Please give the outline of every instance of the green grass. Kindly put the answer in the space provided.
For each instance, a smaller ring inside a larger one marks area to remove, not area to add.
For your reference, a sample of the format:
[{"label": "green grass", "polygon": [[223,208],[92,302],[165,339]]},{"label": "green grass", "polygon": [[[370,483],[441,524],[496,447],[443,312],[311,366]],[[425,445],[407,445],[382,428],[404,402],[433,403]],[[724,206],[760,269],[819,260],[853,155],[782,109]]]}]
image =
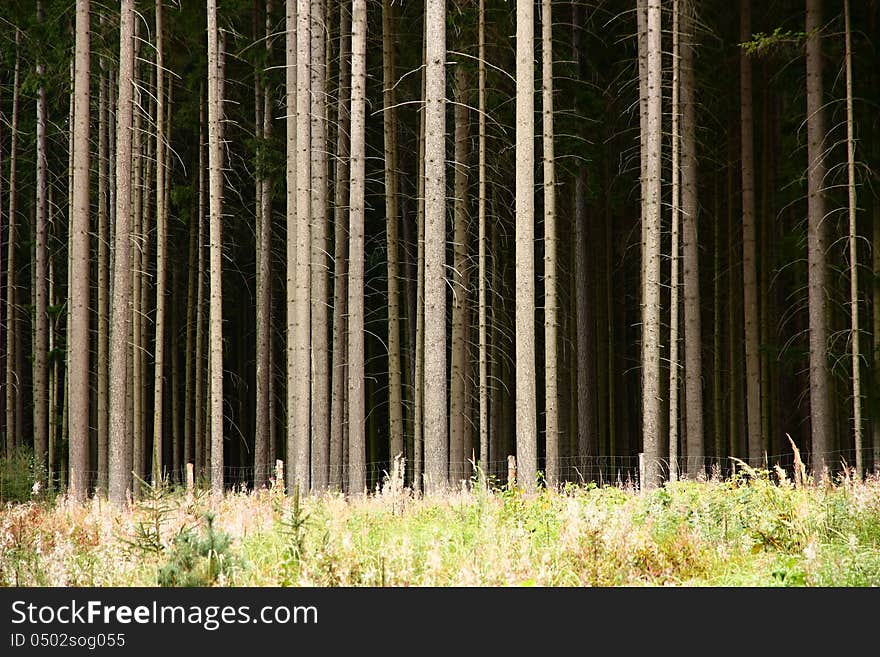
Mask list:
[{"label": "green grass", "polygon": [[614,487],[574,487],[527,496],[517,491],[476,489],[424,500],[395,485],[367,498],[347,499],[338,493],[296,500],[273,490],[215,498],[168,489],[152,490],[138,503],[121,510],[96,499],[83,506],[70,505],[64,498],[8,504],[0,510],[0,585],[156,585],[160,582],[211,585],[406,586],[488,585],[539,586],[625,585],[750,586],[880,586],[880,480],[875,477],[861,483],[845,479],[832,486],[799,488],[764,471],[732,481],[676,482],[649,493]]}]

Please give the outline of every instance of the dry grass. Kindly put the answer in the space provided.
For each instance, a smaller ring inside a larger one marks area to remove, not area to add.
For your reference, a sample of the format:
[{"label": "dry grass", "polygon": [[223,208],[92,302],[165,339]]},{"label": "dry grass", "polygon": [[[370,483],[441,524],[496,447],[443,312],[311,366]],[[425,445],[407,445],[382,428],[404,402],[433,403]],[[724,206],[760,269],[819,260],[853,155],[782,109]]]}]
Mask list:
[{"label": "dry grass", "polygon": [[336,493],[295,501],[276,490],[190,498],[176,491],[157,491],[140,503],[119,510],[96,498],[84,506],[69,505],[65,499],[10,505],[0,509],[0,585],[96,586],[156,585],[159,571],[173,558],[176,537],[187,531],[204,532],[206,513],[214,514],[216,530],[232,537],[221,574],[209,583],[220,585],[384,586],[755,585],[880,585],[880,481],[875,476],[862,483],[845,477],[833,487],[797,486],[778,474],[751,472],[733,481],[678,482],[644,495],[630,488],[573,487],[527,497],[518,492],[477,488],[428,499],[418,498],[392,478],[378,494],[349,500]]}]

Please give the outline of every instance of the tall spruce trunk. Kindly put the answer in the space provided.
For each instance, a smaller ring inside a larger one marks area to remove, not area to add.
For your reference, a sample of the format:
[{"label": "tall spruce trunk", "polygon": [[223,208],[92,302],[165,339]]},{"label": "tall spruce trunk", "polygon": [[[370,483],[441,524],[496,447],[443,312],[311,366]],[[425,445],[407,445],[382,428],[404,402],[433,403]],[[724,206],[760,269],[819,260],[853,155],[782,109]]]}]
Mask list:
[{"label": "tall spruce trunk", "polygon": [[329,332],[327,307],[329,302],[327,216],[328,176],[327,165],[326,78],[325,13],[323,0],[311,0],[311,53],[310,62],[311,84],[311,270],[311,357],[312,383],[311,406],[311,489],[321,492],[327,489],[329,469],[330,366],[328,344]]},{"label": "tall spruce trunk", "polygon": [[558,319],[556,202],[555,183],[553,96],[553,64],[552,5],[551,0],[542,0],[542,119],[543,141],[544,245],[545,315],[544,321],[545,341],[546,481],[549,488],[559,484],[559,441],[558,372],[557,349]]},{"label": "tall spruce trunk", "polygon": [[[480,459],[480,471],[485,484],[490,473],[488,366],[487,319],[486,224],[486,74],[485,31],[485,0],[479,0],[478,29],[478,349],[479,379],[478,396]],[[422,385],[417,380],[416,385]]]},{"label": "tall spruce trunk", "polygon": [[156,286],[155,345],[153,432],[152,475],[154,484],[159,484],[163,474],[163,449],[164,443],[163,424],[165,337],[166,245],[166,232],[165,189],[166,185],[164,145],[165,111],[163,24],[163,0],[156,0],[155,10],[156,52],[155,56],[156,80],[155,90],[156,98],[155,154],[156,166]]},{"label": "tall spruce trunk", "polygon": [[670,336],[669,359],[669,479],[674,482],[678,477],[678,462],[679,440],[678,434],[679,342],[679,290],[681,193],[680,188],[681,161],[680,154],[680,47],[679,42],[680,0],[673,0],[672,52],[671,127],[671,254],[670,281]]},{"label": "tall spruce trunk", "polygon": [[89,122],[90,112],[89,101],[90,49],[89,14],[89,0],[76,0],[76,36],[75,51],[76,63],[74,89],[73,181],[70,234],[70,257],[69,303],[71,315],[70,330],[67,340],[70,368],[67,373],[69,397],[69,497],[76,502],[84,501],[88,495],[89,475],[89,437],[90,353],[89,342],[90,258],[89,172],[90,167]]},{"label": "tall spruce trunk", "polygon": [[685,396],[687,449],[687,471],[690,478],[698,478],[705,474],[705,457],[703,415],[703,383],[701,310],[698,227],[699,211],[697,177],[695,79],[694,66],[695,40],[694,0],[680,0],[682,9],[680,53],[681,155],[682,263],[683,267]]},{"label": "tall spruce trunk", "polygon": [[351,88],[350,137],[351,141],[349,246],[348,333],[349,481],[349,493],[355,495],[364,494],[366,487],[365,391],[364,344],[364,222],[365,146],[366,46],[367,15],[366,0],[352,0],[351,66]]},{"label": "tall spruce trunk", "polygon": [[468,301],[468,205],[467,201],[468,133],[468,106],[467,89],[469,82],[465,67],[460,65],[454,68],[453,81],[455,103],[454,110],[453,243],[452,289],[453,293],[449,405],[449,465],[450,483],[454,486],[467,477],[465,445],[466,403],[466,379],[468,375],[466,306]]},{"label": "tall spruce trunk", "polygon": [[134,15],[133,0],[121,0],[120,21],[119,86],[116,116],[116,158],[115,227],[112,302],[110,306],[110,356],[109,379],[118,383],[110,387],[109,444],[109,498],[115,505],[123,504],[131,487],[131,435],[127,428],[127,385],[129,370],[129,341],[131,334],[131,219],[132,99],[134,55],[133,32]]},{"label": "tall spruce trunk", "polygon": [[856,476],[861,478],[864,466],[862,421],[859,329],[858,284],[858,270],[856,204],[855,155],[853,98],[850,4],[849,0],[844,0],[845,26],[846,94],[847,129],[847,153],[849,241],[850,293],[851,316],[850,320],[853,411],[853,422]]},{"label": "tall spruce trunk", "polygon": [[536,491],[537,449],[535,359],[535,275],[534,252],[534,119],[533,111],[534,89],[534,8],[531,0],[518,0],[516,11],[517,26],[516,37],[516,202],[515,240],[516,244],[515,308],[516,396],[516,441],[517,483],[527,494]]},{"label": "tall spruce trunk", "polygon": [[642,484],[644,488],[650,489],[658,485],[661,477],[660,416],[661,403],[660,362],[660,324],[661,296],[660,292],[661,230],[660,212],[661,200],[661,106],[662,97],[661,78],[661,9],[659,0],[647,0],[647,108],[645,145],[646,149],[646,191],[644,224],[645,232],[645,297],[644,301],[642,406],[643,410],[643,451],[645,455],[645,480]]},{"label": "tall spruce trunk", "polygon": [[6,269],[6,353],[5,386],[6,420],[6,454],[11,456],[17,446],[17,432],[23,421],[22,415],[16,411],[21,407],[22,386],[17,376],[19,328],[20,321],[16,301],[16,252],[17,236],[17,151],[20,84],[20,31],[16,27],[15,36],[16,50],[13,79],[12,102],[12,117],[10,129],[9,200],[8,209],[8,243]]},{"label": "tall spruce trunk", "polygon": [[[748,459],[752,466],[759,465],[764,447],[761,431],[761,401],[756,241],[754,140],[751,59],[743,48],[740,55],[740,102],[741,144],[743,271],[743,293],[746,365],[746,404]],[[741,0],[740,39],[745,42],[751,39],[751,0]]]},{"label": "tall spruce trunk", "polygon": [[344,477],[343,445],[347,428],[344,422],[344,410],[347,398],[347,361],[348,231],[349,134],[345,127],[350,124],[350,39],[351,17],[348,1],[341,1],[339,5],[339,60],[338,75],[336,156],[334,198],[334,285],[332,349],[333,363],[331,375],[330,456],[330,486],[342,490],[347,486]]},{"label": "tall spruce trunk", "polygon": [[445,270],[446,228],[445,120],[446,0],[427,0],[425,26],[425,114],[424,193],[425,201],[424,224],[424,359],[423,426],[425,491],[430,494],[442,492],[448,485],[448,460],[446,396],[446,274]]},{"label": "tall spruce trunk", "polygon": [[822,69],[821,29],[822,23],[822,0],[806,0],[806,79],[808,162],[807,178],[808,194],[808,233],[807,237],[808,265],[810,409],[812,446],[812,469],[817,479],[824,479],[830,463],[829,452],[833,443],[829,372],[827,357],[828,322],[826,297],[827,273],[827,228],[825,222],[826,205],[824,191],[824,181],[827,171],[824,152],[826,135],[824,113]]},{"label": "tall spruce trunk", "polygon": [[[46,282],[48,278],[47,169],[48,164],[46,153],[47,94],[42,78],[46,67],[39,59],[36,66],[36,72],[41,81],[37,91],[36,116],[36,195],[35,218],[35,265],[33,277],[33,285],[35,289],[34,302],[33,383],[33,421],[35,470],[36,480],[45,486],[47,482],[48,432],[48,357],[48,340],[49,326]],[[44,21],[42,3],[37,1],[37,20]]]},{"label": "tall spruce trunk", "polygon": [[221,127],[220,65],[218,51],[217,12],[216,0],[208,0],[207,7],[208,54],[208,101],[207,105],[208,123],[209,205],[210,221],[209,225],[210,297],[209,305],[210,405],[210,448],[211,454],[210,473],[211,489],[214,494],[222,494],[224,489],[223,418],[223,356],[222,331],[222,213]]},{"label": "tall spruce trunk", "polygon": [[383,93],[384,169],[387,254],[389,414],[390,460],[404,452],[404,435],[402,381],[401,335],[400,318],[401,312],[399,278],[399,232],[397,128],[394,86],[396,82],[395,41],[395,21],[391,0],[382,0]]}]

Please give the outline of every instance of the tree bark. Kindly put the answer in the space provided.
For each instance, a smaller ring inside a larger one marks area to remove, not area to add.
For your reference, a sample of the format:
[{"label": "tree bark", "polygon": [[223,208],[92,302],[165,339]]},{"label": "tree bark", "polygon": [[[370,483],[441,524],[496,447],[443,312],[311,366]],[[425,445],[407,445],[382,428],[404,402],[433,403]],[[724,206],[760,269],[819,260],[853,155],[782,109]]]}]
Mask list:
[{"label": "tree bark", "polygon": [[669,408],[669,479],[674,482],[678,477],[678,452],[679,448],[678,429],[679,336],[679,285],[680,239],[679,231],[681,207],[680,179],[681,175],[680,138],[680,59],[679,28],[681,8],[679,0],[673,0],[672,8],[673,16],[672,36],[671,143],[671,250],[670,289]]},{"label": "tree bark", "polygon": [[517,0],[516,67],[516,247],[515,337],[516,343],[516,436],[517,483],[527,494],[536,490],[537,454],[535,380],[535,277],[534,254],[534,123],[533,109],[534,89],[534,28],[533,5],[531,0]]},{"label": "tree bark", "polygon": [[397,455],[404,453],[404,437],[402,383],[402,366],[400,336],[399,251],[399,234],[397,128],[394,86],[396,82],[395,39],[395,20],[391,0],[382,0],[383,91],[384,167],[387,256],[388,324],[388,353],[390,458],[392,462]]},{"label": "tree bark", "polygon": [[[98,200],[97,217],[98,221],[97,248],[98,253],[97,294],[97,464],[98,471],[97,490],[99,495],[106,496],[108,491],[108,451],[109,341],[109,255],[108,190],[108,77],[103,56],[100,61],[98,136]],[[103,14],[100,21],[103,27]]]},{"label": "tree bark", "polygon": [[853,97],[852,68],[852,54],[849,0],[844,0],[845,26],[846,92],[847,130],[847,152],[849,237],[851,330],[851,353],[854,439],[856,476],[861,479],[864,467],[861,394],[859,326],[858,289],[858,272],[856,204],[855,155]]},{"label": "tree bark", "polygon": [[329,302],[327,224],[327,162],[325,24],[324,0],[311,0],[311,222],[311,348],[312,384],[311,407],[311,488],[316,491],[326,491],[329,472],[329,427],[330,391],[327,307]]},{"label": "tree bark", "polygon": [[812,469],[817,479],[825,479],[825,469],[830,465],[829,454],[833,440],[832,418],[827,357],[828,323],[826,301],[827,262],[826,258],[827,246],[825,219],[824,179],[827,171],[824,152],[825,130],[821,48],[822,0],[806,0],[806,61],[808,168],[807,174],[808,196],[808,269],[810,404],[812,447]]},{"label": "tree bark", "polygon": [[705,454],[703,416],[703,390],[702,337],[698,227],[699,211],[697,178],[695,78],[694,65],[696,18],[694,14],[695,3],[691,0],[682,0],[681,30],[681,84],[680,93],[681,113],[681,174],[682,248],[684,312],[685,394],[687,451],[687,470],[690,478],[699,478],[705,474]]},{"label": "tree bark", "polygon": [[333,343],[332,348],[333,358],[330,427],[330,486],[341,490],[345,487],[344,474],[343,446],[346,429],[343,416],[346,404],[347,376],[347,349],[348,241],[349,132],[344,127],[350,124],[350,40],[351,18],[348,2],[339,2],[340,7],[338,92],[337,97],[337,121],[334,213],[335,250],[334,261]]},{"label": "tree bark", "polygon": [[[486,96],[485,10],[484,0],[479,0],[478,31],[478,314],[479,412],[480,469],[485,485],[486,477],[490,474],[488,368],[487,317],[486,224]],[[417,380],[416,385],[421,385]]]},{"label": "tree bark", "polygon": [[224,489],[223,418],[223,363],[222,318],[222,184],[220,126],[221,120],[220,72],[218,51],[217,13],[216,0],[208,0],[207,7],[208,54],[208,101],[207,105],[208,121],[209,200],[210,221],[209,225],[210,283],[209,321],[211,456],[211,489],[214,494],[222,494]]},{"label": "tree bark", "polygon": [[[746,363],[746,401],[748,460],[753,467],[759,465],[764,447],[761,428],[760,402],[761,398],[760,381],[758,301],[756,256],[754,142],[752,95],[752,79],[751,60],[745,50],[741,48],[740,59],[740,92],[742,205],[743,273],[743,293]],[[751,0],[741,0],[740,39],[745,42],[751,39]]]},{"label": "tree bark", "polygon": [[[34,304],[33,385],[33,418],[35,473],[37,481],[45,486],[47,482],[48,428],[47,403],[48,381],[48,306],[46,292],[46,282],[48,278],[47,192],[46,121],[47,102],[45,85],[41,81],[37,91],[36,124],[36,206],[35,246],[36,252],[34,276],[35,295]],[[44,64],[38,60],[36,67],[37,76],[41,80],[45,70]],[[44,21],[42,3],[37,1],[37,20]]]},{"label": "tree bark", "polygon": [[445,249],[446,245],[445,172],[445,108],[446,0],[427,0],[426,9],[425,148],[424,281],[424,415],[423,419],[425,491],[430,494],[442,492],[448,485],[448,461],[446,395],[446,337],[445,314],[446,299]]},{"label": "tree bark", "polygon": [[464,66],[459,65],[454,68],[453,83],[455,102],[453,114],[454,119],[453,243],[452,292],[452,320],[449,417],[449,457],[450,483],[456,487],[467,475],[464,439],[466,416],[465,380],[468,375],[467,356],[467,334],[466,309],[468,293],[468,251],[467,244],[468,228],[467,195],[468,139],[468,100],[467,96],[468,78]]},{"label": "tree bark", "polygon": [[69,497],[76,502],[82,502],[88,496],[89,454],[89,306],[90,290],[89,275],[90,265],[89,242],[89,169],[90,165],[89,126],[89,85],[90,63],[89,0],[76,0],[76,64],[74,86],[74,109],[73,200],[70,231],[70,291],[71,333],[67,336],[70,368],[67,374],[70,399],[69,432]]},{"label": "tree bark", "polygon": [[109,500],[118,505],[123,504],[131,486],[131,434],[126,431],[127,401],[127,388],[129,360],[129,341],[131,334],[131,224],[132,92],[134,76],[133,12],[133,0],[122,0],[120,20],[119,88],[116,117],[116,165],[115,242],[113,272],[113,286],[110,323],[110,358],[109,379],[118,383],[110,387],[109,448]]},{"label": "tree bark", "polygon": [[553,66],[552,5],[551,0],[542,0],[542,118],[543,140],[544,245],[545,309],[545,378],[546,446],[546,480],[548,487],[555,488],[559,482],[559,431],[557,342],[558,324],[557,277],[557,246],[553,106]]},{"label": "tree bark", "polygon": [[367,482],[366,477],[364,342],[364,223],[366,52],[367,13],[365,0],[352,0],[351,71],[351,126],[349,252],[349,281],[348,298],[349,320],[348,333],[349,459],[349,494],[360,495],[365,492]]},{"label": "tree bark", "polygon": [[156,101],[155,157],[156,161],[156,293],[154,391],[152,472],[154,485],[161,481],[163,471],[163,408],[165,340],[166,239],[165,182],[164,129],[165,125],[163,9],[163,0],[156,0],[155,11],[156,46],[156,83],[155,87]]},{"label": "tree bark", "polygon": [[659,484],[661,475],[660,461],[661,453],[659,440],[660,426],[660,312],[661,308],[660,281],[660,240],[661,117],[661,9],[659,0],[647,0],[647,133],[645,137],[647,174],[645,207],[645,311],[643,333],[644,353],[642,390],[643,418],[643,449],[646,463],[644,488],[651,489]]},{"label": "tree bark", "polygon": [[17,197],[16,177],[19,98],[20,50],[20,30],[16,28],[15,38],[16,44],[13,84],[12,113],[10,145],[8,235],[6,294],[7,300],[6,349],[7,353],[5,374],[6,394],[6,449],[8,457],[12,455],[17,446],[17,434],[23,419],[17,410],[20,406],[22,384],[17,375],[18,354],[19,350],[18,343],[19,314],[16,304],[16,277],[17,209],[16,205]]}]

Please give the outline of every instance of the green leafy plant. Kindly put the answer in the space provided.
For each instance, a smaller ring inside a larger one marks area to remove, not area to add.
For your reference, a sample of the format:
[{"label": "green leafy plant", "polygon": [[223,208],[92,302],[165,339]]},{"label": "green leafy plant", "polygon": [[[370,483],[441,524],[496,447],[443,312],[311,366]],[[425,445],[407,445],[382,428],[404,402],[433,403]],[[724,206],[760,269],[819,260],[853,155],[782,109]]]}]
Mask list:
[{"label": "green leafy plant", "polygon": [[160,587],[196,587],[213,585],[221,574],[228,574],[231,566],[232,555],[230,550],[231,540],[230,535],[215,528],[215,515],[209,512],[204,515],[205,526],[200,534],[195,532],[192,528],[184,528],[174,537],[168,560],[158,571],[157,579]]}]

